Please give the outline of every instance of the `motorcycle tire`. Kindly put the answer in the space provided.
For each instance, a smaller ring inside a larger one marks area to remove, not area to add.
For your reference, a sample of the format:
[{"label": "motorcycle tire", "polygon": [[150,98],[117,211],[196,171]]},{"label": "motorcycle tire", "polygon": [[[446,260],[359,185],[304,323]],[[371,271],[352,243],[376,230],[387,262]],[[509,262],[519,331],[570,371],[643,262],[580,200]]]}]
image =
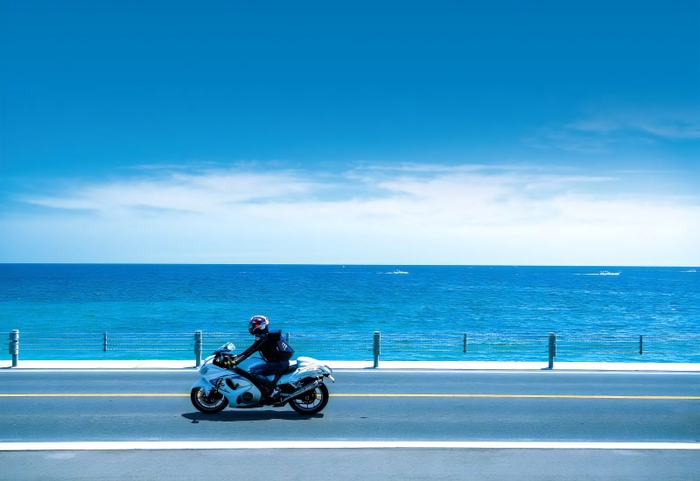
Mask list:
[{"label": "motorcycle tire", "polygon": [[192,388],[191,395],[191,401],[194,407],[201,412],[207,414],[212,414],[220,412],[228,406],[228,400],[225,396],[218,392],[213,395],[207,396],[202,388]]},{"label": "motorcycle tire", "polygon": [[302,394],[290,400],[289,404],[297,413],[305,415],[313,415],[318,413],[323,410],[327,403],[329,394],[326,385],[322,383],[313,390],[312,390]]}]

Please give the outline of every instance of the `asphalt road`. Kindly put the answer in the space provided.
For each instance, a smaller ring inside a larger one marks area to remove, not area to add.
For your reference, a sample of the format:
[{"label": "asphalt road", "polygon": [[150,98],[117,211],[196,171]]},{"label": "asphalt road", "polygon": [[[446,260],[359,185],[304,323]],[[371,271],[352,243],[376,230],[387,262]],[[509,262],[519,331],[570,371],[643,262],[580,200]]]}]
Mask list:
[{"label": "asphalt road", "polygon": [[[187,395],[197,376],[194,371],[7,371],[0,371],[0,444],[9,442],[126,441],[388,441],[524,441],[700,443],[700,373],[443,372],[336,371],[337,384],[329,384],[331,397],[325,411],[313,417],[300,416],[288,407],[224,411],[216,415],[203,415],[193,408]],[[118,479],[125,476],[152,479],[183,479],[201,474],[202,465],[233,464],[239,476],[261,479],[261,460],[287,466],[283,472],[273,471],[282,479],[307,479],[310,470],[338,479],[466,479],[679,479],[700,479],[700,451],[613,450],[423,449],[244,450],[226,451],[0,452],[0,479],[69,479]]]}]

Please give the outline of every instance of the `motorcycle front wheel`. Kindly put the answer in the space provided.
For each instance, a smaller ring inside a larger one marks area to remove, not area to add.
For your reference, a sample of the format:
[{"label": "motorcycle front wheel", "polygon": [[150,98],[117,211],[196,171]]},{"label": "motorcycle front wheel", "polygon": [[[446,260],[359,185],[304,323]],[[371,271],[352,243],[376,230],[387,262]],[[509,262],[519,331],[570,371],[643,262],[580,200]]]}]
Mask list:
[{"label": "motorcycle front wheel", "polygon": [[306,415],[312,415],[321,411],[327,405],[329,393],[326,385],[322,383],[314,389],[306,392],[294,398],[289,401],[290,406],[298,413]]},{"label": "motorcycle front wheel", "polygon": [[202,388],[197,387],[192,389],[191,394],[191,401],[194,407],[202,413],[211,414],[217,413],[226,408],[228,404],[228,400],[225,396],[218,392],[207,396],[205,392]]}]

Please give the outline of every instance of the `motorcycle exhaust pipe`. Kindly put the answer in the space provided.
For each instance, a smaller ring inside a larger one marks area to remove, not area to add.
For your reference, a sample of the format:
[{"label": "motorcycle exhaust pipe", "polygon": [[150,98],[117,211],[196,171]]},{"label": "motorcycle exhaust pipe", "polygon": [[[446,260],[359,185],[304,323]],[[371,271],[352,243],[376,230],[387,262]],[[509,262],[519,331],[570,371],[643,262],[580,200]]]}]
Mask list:
[{"label": "motorcycle exhaust pipe", "polygon": [[288,395],[283,394],[285,403],[288,400],[292,399],[306,392],[314,389],[320,385],[320,381],[317,380],[307,385],[293,393]]}]

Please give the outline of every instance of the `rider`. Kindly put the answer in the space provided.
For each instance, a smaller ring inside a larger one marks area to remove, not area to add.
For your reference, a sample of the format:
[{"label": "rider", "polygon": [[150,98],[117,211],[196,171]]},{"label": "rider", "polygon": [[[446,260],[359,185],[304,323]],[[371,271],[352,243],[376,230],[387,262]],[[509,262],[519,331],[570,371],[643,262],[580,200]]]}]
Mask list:
[{"label": "rider", "polygon": [[272,400],[276,394],[276,381],[270,381],[266,376],[274,374],[278,376],[284,373],[289,367],[289,360],[281,359],[277,346],[280,336],[280,331],[274,332],[269,332],[269,321],[267,317],[258,315],[252,317],[249,323],[249,333],[255,336],[255,341],[251,346],[233,360],[237,364],[244,360],[256,352],[260,352],[261,356],[265,362],[260,364],[255,365],[250,369],[250,373],[261,389],[267,401]]}]

